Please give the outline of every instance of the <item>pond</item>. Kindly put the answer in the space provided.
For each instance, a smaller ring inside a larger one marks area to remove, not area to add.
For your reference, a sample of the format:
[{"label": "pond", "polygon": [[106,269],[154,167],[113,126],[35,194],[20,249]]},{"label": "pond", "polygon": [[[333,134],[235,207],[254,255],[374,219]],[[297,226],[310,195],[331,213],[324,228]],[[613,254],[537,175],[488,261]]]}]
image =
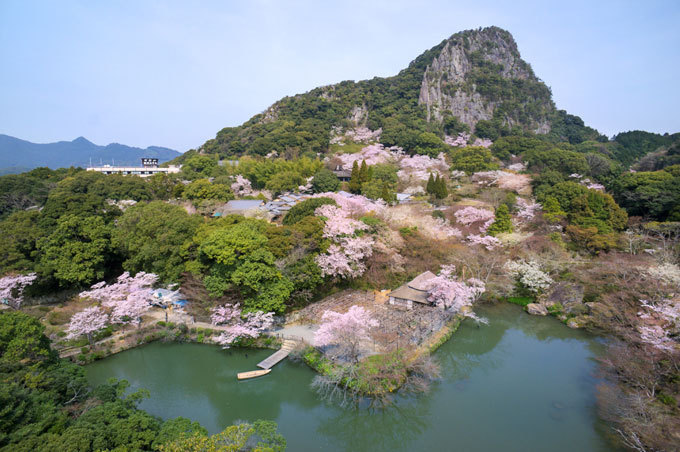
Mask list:
[{"label": "pond", "polygon": [[516,306],[507,304],[477,309],[489,319],[489,325],[478,326],[466,320],[452,339],[436,352],[442,371],[442,379],[433,385],[429,394],[398,398],[395,404],[383,410],[344,409],[320,400],[308,387],[315,374],[302,363],[282,362],[267,376],[249,381],[236,381],[236,372],[255,369],[258,362],[270,354],[270,350],[223,350],[216,346],[193,344],[155,343],[124,352],[87,366],[87,375],[93,384],[101,383],[112,377],[127,379],[133,388],[147,388],[152,395],[139,406],[164,419],[182,416],[198,421],[213,434],[240,420],[268,419],[276,421],[291,451],[410,451],[414,450],[509,451],[603,451],[613,449],[603,436],[605,428],[597,418],[595,407],[596,365],[594,358],[603,350],[600,342],[583,332],[569,329],[555,319],[529,316]]}]

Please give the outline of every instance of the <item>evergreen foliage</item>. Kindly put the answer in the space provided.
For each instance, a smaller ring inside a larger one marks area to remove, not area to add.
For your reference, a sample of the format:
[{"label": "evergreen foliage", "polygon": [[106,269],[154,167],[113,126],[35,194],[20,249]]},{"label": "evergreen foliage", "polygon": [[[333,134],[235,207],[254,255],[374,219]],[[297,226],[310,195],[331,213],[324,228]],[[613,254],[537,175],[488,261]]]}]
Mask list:
[{"label": "evergreen foliage", "polygon": [[488,235],[495,236],[500,233],[512,232],[513,230],[512,220],[509,211],[507,204],[501,204],[496,210],[495,215],[495,219],[488,229],[487,232]]}]

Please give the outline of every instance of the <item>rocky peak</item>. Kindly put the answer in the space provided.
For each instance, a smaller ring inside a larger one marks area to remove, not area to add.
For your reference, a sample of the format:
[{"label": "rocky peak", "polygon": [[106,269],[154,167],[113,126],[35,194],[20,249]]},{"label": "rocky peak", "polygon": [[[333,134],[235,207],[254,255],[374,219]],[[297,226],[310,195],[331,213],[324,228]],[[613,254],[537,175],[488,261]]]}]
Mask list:
[{"label": "rocky peak", "polygon": [[[439,53],[424,70],[418,103],[426,106],[428,120],[442,121],[448,112],[473,129],[479,121],[497,118],[510,127],[520,126],[538,133],[548,133],[550,128],[547,116],[554,111],[549,90],[534,74],[530,66],[521,59],[516,43],[510,33],[497,27],[466,31],[455,34],[445,42]],[[527,115],[522,113],[523,105],[514,105],[518,103],[536,103],[531,110],[533,115],[526,124]],[[533,98],[521,96],[522,90],[531,91]],[[497,114],[497,109],[504,105],[503,114]]]}]

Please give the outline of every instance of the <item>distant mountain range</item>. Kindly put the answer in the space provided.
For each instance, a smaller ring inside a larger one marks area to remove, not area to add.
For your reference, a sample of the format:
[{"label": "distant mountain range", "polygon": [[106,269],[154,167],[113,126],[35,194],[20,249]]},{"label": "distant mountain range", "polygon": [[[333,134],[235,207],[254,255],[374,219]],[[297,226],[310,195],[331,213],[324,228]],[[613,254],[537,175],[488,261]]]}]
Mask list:
[{"label": "distant mountain range", "polygon": [[82,136],[72,141],[64,141],[42,144],[34,143],[6,135],[0,134],[0,174],[20,173],[38,167],[46,166],[52,168],[76,166],[87,167],[91,161],[93,165],[105,164],[128,165],[139,165],[142,157],[158,158],[161,163],[171,160],[181,155],[178,151],[163,147],[151,146],[145,149],[114,143],[103,146],[96,145]]}]

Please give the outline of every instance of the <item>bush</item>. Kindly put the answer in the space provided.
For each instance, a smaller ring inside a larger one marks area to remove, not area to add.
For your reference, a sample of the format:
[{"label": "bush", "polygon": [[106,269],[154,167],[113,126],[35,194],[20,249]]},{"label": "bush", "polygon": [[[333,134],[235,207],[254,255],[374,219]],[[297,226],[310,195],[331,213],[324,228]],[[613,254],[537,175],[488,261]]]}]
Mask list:
[{"label": "bush", "polygon": [[47,320],[50,325],[63,325],[69,322],[71,315],[69,312],[61,311],[51,311],[47,316]]},{"label": "bush", "polygon": [[532,297],[515,296],[513,297],[507,297],[506,300],[510,303],[519,305],[524,307],[531,303],[532,303],[536,300]]},{"label": "bush", "polygon": [[318,198],[311,198],[297,204],[290,209],[283,219],[282,224],[289,226],[294,224],[308,216],[313,216],[316,209],[317,208],[323,205],[336,205],[336,203],[333,199],[324,197]]}]

